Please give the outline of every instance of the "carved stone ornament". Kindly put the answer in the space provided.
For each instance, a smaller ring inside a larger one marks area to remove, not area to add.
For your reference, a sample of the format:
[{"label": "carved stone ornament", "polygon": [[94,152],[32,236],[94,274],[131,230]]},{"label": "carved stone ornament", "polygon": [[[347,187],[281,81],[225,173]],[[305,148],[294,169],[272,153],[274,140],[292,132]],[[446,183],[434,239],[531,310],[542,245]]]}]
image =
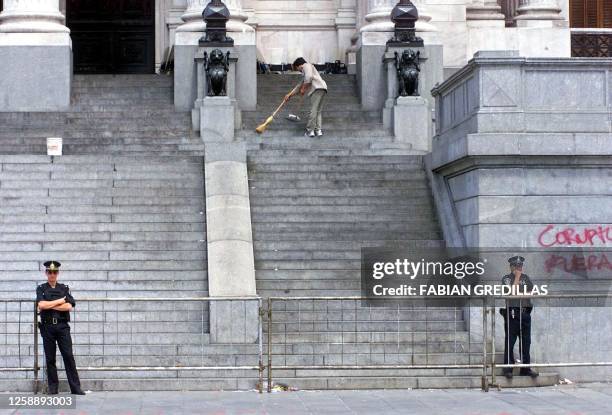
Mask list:
[{"label": "carved stone ornament", "polygon": [[225,55],[220,49],[214,49],[209,56],[207,52],[204,52],[204,66],[206,74],[207,94],[209,96],[227,96],[227,79],[229,71],[229,60],[230,54],[229,50]]},{"label": "carved stone ornament", "polygon": [[405,97],[406,96],[419,96],[419,80],[420,66],[419,62],[420,58],[420,52],[411,49],[407,49],[402,52],[401,56],[395,51],[395,60],[399,89],[399,96]]}]

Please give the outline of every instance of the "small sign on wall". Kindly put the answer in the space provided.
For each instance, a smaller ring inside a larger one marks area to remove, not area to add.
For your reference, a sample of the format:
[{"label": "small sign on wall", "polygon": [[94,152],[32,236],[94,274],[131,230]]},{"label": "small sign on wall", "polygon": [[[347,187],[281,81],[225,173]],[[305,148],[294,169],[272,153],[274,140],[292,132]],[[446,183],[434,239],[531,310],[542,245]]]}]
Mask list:
[{"label": "small sign on wall", "polygon": [[62,138],[60,137],[57,137],[53,138],[47,138],[47,154],[50,156],[61,156],[62,154]]}]

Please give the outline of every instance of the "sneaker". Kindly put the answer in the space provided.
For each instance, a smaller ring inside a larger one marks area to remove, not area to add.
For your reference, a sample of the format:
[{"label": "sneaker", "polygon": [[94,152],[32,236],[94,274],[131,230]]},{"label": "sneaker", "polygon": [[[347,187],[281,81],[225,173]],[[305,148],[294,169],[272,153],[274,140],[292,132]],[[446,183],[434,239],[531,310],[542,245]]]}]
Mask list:
[{"label": "sneaker", "polygon": [[316,129],[315,132],[316,136],[321,137],[319,136],[323,136],[323,133],[321,129]]},{"label": "sneaker", "polygon": [[307,130],[305,134],[305,137],[315,137],[316,135],[315,136],[315,131],[309,130]]}]

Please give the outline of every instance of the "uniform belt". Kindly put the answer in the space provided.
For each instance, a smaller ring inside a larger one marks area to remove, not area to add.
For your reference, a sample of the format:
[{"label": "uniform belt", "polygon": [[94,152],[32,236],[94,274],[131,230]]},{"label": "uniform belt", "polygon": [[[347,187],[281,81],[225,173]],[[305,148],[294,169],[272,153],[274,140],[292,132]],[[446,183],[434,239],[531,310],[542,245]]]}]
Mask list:
[{"label": "uniform belt", "polygon": [[49,324],[56,325],[60,323],[67,322],[67,320],[53,317],[54,318],[48,318],[42,319],[42,323],[45,324]]}]

